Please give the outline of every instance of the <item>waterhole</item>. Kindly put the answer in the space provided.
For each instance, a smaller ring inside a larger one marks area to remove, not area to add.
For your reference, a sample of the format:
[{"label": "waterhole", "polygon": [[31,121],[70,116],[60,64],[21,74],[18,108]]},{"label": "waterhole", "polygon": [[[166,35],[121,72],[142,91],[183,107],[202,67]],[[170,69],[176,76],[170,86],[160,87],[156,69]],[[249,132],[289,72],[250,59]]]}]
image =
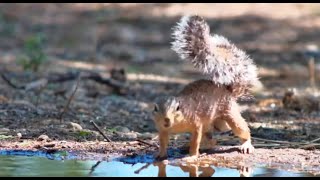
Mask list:
[{"label": "waterhole", "polygon": [[47,153],[39,151],[0,151],[0,176],[18,177],[21,176],[66,176],[87,177],[91,176],[96,177],[156,177],[160,176],[173,177],[238,177],[242,176],[251,177],[263,176],[274,177],[303,177],[312,176],[312,174],[306,173],[300,173],[262,167],[246,167],[234,169],[231,168],[217,167],[213,165],[209,165],[205,167],[201,167],[192,165],[169,165],[163,162],[153,162],[151,156],[138,156],[134,158],[118,158],[108,161],[78,160],[74,154],[66,152]]}]

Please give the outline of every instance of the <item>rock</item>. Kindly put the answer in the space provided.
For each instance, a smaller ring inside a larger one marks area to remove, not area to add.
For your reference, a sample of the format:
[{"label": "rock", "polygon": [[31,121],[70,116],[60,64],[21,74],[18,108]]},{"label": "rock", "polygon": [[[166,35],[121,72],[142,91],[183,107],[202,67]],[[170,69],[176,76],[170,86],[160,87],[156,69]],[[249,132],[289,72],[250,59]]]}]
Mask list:
[{"label": "rock", "polygon": [[145,139],[151,139],[155,137],[157,135],[147,132],[146,133],[142,133],[138,135],[138,138]]},{"label": "rock", "polygon": [[17,133],[17,137],[20,139],[22,136],[22,134],[21,133]]},{"label": "rock", "polygon": [[97,137],[101,134],[100,133],[95,131],[91,131],[92,134],[96,137]]},{"label": "rock", "polygon": [[124,138],[130,140],[136,139],[137,138],[137,134],[135,133],[129,132],[131,133],[123,133],[122,136]]},{"label": "rock", "polygon": [[131,131],[126,127],[121,126],[117,126],[115,127],[116,131],[124,133],[128,133]]},{"label": "rock", "polygon": [[119,110],[119,114],[122,114],[126,116],[129,116],[131,114],[129,112],[121,109]]},{"label": "rock", "polygon": [[138,127],[143,130],[147,130],[149,127],[149,125],[144,122],[142,123],[141,121],[140,124],[139,123]]},{"label": "rock", "polygon": [[11,131],[7,128],[0,128],[0,134],[5,134],[9,132]]},{"label": "rock", "polygon": [[44,115],[46,112],[44,110],[40,109],[36,109],[36,113],[39,115]]},{"label": "rock", "polygon": [[37,140],[40,141],[47,141],[51,139],[46,135],[40,135]]},{"label": "rock", "polygon": [[72,130],[68,129],[61,128],[60,131],[60,133],[65,134],[67,134]]},{"label": "rock", "polygon": [[76,123],[71,122],[67,124],[69,125],[67,127],[73,130],[74,131],[81,131],[83,129],[80,125]]},{"label": "rock", "polygon": [[35,110],[38,108],[34,107],[36,106],[31,103],[27,101],[23,100],[15,100],[11,103],[13,104],[20,105],[24,105],[31,108],[31,109]]}]

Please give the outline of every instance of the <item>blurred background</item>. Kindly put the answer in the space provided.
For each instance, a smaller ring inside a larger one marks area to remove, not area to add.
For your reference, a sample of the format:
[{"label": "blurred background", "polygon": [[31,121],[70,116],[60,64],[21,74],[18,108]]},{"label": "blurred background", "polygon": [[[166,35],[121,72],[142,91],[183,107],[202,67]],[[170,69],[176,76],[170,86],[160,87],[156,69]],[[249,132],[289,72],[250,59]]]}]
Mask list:
[{"label": "blurred background", "polygon": [[[220,4],[176,4],[158,3],[140,4],[95,3],[51,4],[13,4],[0,4],[0,71],[3,75],[0,79],[0,128],[7,129],[9,135],[20,131],[24,136],[36,137],[43,133],[56,138],[79,139],[91,139],[100,138],[98,134],[92,133],[94,128],[89,121],[93,120],[115,139],[153,138],[155,131],[151,117],[152,104],[157,97],[178,92],[187,83],[204,76],[189,63],[182,62],[170,48],[172,28],[183,14],[197,14],[203,16],[210,25],[211,33],[223,35],[250,55],[259,67],[259,74],[262,84],[257,86],[255,93],[256,101],[243,104],[243,113],[253,131],[254,136],[277,139],[306,140],[318,137],[319,127],[319,105],[317,85],[320,79],[319,54],[318,47],[320,43],[320,4],[268,4],[262,3]],[[97,73],[93,78],[81,80],[73,99],[65,112],[67,102],[77,86],[74,73],[80,72]],[[71,134],[66,130],[68,121],[81,125],[85,133]],[[38,87],[44,77],[53,80],[42,88]],[[100,78],[107,80],[113,79],[121,85],[104,81]],[[129,86],[130,90],[122,90],[122,84]],[[53,81],[59,74],[60,81]],[[69,80],[63,75],[71,76]]]}]

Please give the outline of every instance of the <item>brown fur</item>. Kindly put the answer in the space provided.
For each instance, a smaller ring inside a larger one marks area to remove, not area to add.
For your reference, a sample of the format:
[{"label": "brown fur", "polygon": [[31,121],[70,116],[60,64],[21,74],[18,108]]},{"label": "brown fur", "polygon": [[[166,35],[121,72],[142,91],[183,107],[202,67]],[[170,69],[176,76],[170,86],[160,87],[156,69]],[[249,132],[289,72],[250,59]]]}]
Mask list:
[{"label": "brown fur", "polygon": [[215,85],[211,80],[198,80],[187,85],[178,95],[164,99],[160,99],[155,108],[154,115],[154,122],[159,132],[160,146],[160,150],[158,158],[165,158],[167,155],[167,148],[169,140],[169,135],[173,133],[182,133],[187,132],[192,133],[189,152],[191,156],[198,156],[199,152],[200,144],[202,137],[213,146],[215,144],[215,140],[210,137],[213,130],[224,131],[228,130],[231,128],[234,134],[240,138],[244,144],[245,152],[249,147],[248,151],[251,152],[251,142],[250,131],[247,124],[240,114],[239,108],[235,98],[231,94],[227,87]]}]

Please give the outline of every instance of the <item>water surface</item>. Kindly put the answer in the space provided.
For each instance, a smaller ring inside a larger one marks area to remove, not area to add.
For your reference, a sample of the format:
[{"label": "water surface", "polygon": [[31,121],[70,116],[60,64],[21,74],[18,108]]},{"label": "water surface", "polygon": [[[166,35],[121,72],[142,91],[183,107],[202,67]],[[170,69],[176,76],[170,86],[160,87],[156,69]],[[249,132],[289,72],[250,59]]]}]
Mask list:
[{"label": "water surface", "polygon": [[2,151],[0,154],[0,176],[69,176],[84,177],[88,176],[105,177],[155,177],[159,176],[176,177],[202,176],[213,177],[231,177],[250,176],[252,177],[257,176],[280,177],[286,176],[287,177],[301,177],[312,176],[311,174],[305,173],[299,173],[267,168],[261,167],[256,167],[247,169],[244,174],[240,175],[240,170],[235,169],[210,166],[206,167],[188,166],[179,166],[167,165],[161,162],[155,163],[130,163],[130,160],[118,159],[111,161],[88,161],[73,159],[71,154],[68,160],[63,160],[60,156],[44,154],[40,152],[33,154],[31,152],[23,151]]}]

